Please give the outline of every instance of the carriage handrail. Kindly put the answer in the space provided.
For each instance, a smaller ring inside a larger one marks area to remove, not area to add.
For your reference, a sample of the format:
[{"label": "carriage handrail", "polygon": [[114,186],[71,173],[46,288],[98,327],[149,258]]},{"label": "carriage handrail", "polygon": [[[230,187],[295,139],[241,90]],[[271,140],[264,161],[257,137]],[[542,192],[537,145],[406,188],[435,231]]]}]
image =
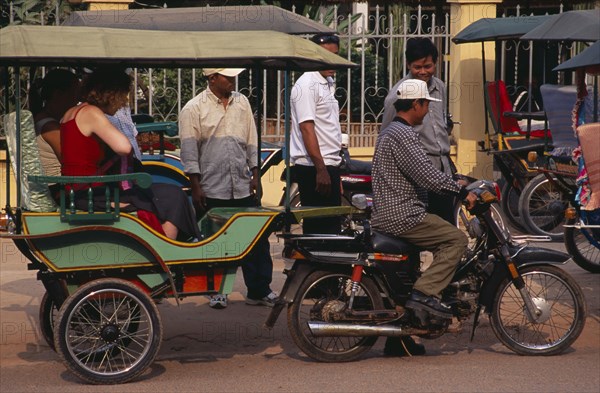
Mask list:
[{"label": "carriage handrail", "polygon": [[152,183],[152,178],[149,173],[136,173],[113,175],[89,176],[49,176],[29,175],[28,180],[41,183],[73,184],[104,183],[112,183],[124,181],[132,181],[140,187],[143,188],[149,188]]},{"label": "carriage handrail", "polygon": [[[142,188],[148,188],[152,183],[152,178],[150,174],[144,173],[131,173],[129,174],[93,176],[46,176],[28,175],[28,180],[40,183],[54,183],[60,185],[59,194],[60,203],[59,204],[61,221],[71,223],[106,222],[115,222],[120,220],[120,192],[119,183],[126,181],[130,181]],[[67,209],[67,193],[66,184],[85,184],[89,185],[87,191],[87,214],[77,213],[75,206],[75,191],[71,188],[68,192],[69,201]],[[94,211],[94,205],[92,184],[104,183],[106,200],[105,208],[104,212]]]}]

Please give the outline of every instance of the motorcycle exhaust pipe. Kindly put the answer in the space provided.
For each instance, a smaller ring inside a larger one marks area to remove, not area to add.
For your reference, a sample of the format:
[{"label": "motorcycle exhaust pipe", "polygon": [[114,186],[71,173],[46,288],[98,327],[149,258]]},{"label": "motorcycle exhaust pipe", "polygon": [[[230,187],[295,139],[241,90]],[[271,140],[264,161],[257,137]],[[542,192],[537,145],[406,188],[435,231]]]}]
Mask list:
[{"label": "motorcycle exhaust pipe", "polygon": [[377,336],[384,336],[389,337],[404,336],[410,334],[409,332],[399,326],[383,325],[379,326],[371,325],[363,325],[347,323],[330,323],[314,321],[308,323],[309,328],[313,336],[318,337],[354,337]]}]

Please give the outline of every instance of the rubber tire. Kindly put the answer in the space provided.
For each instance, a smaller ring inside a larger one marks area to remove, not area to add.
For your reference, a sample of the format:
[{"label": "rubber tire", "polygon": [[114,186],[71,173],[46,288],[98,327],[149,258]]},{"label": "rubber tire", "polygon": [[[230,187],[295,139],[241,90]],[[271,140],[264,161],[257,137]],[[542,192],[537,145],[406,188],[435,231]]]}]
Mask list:
[{"label": "rubber tire", "polygon": [[49,296],[48,292],[45,292],[41,300],[39,311],[39,319],[41,335],[50,348],[54,351],[56,351],[54,341],[54,324],[59,310],[56,310],[54,302]]},{"label": "rubber tire", "polygon": [[[568,200],[559,189],[554,189],[558,187],[552,184],[550,180],[544,175],[540,174],[528,182],[522,191],[519,200],[519,216],[522,221],[525,228],[528,232],[535,235],[548,236],[554,241],[564,241],[564,229],[562,225],[564,221],[564,212],[568,205]],[[558,224],[552,228],[539,226],[532,217],[532,204],[541,199],[543,195],[547,195],[555,192],[559,192],[564,206],[561,210],[560,214],[556,216],[556,220],[560,220]]]},{"label": "rubber tire", "polygon": [[[571,255],[574,262],[586,271],[596,274],[600,273],[600,249],[589,243],[589,240],[582,234],[580,229],[570,227],[566,227],[564,233],[564,239],[567,252]],[[588,252],[584,253],[586,249],[592,249],[593,255],[595,255],[595,260],[590,259]],[[577,223],[578,219],[572,219],[567,222],[567,225],[573,225]],[[582,242],[578,242],[578,238],[583,237]],[[584,248],[580,245],[585,245],[585,250]]]},{"label": "rubber tire", "polygon": [[520,231],[525,231],[522,221],[519,216],[518,210],[518,206],[520,194],[518,190],[514,188],[512,184],[506,183],[502,189],[501,202],[501,207],[505,217],[506,217],[511,225],[516,229]]},{"label": "rubber tire", "polygon": [[[324,279],[331,277],[341,277],[351,280],[351,274],[328,271],[315,271],[308,276],[301,285],[295,295],[293,301],[288,307],[288,325],[292,338],[298,347],[307,355],[313,359],[323,362],[349,362],[357,359],[370,349],[376,342],[378,338],[377,336],[359,338],[351,337],[349,338],[358,340],[356,344],[346,351],[334,352],[324,350],[313,344],[310,339],[304,332],[298,317],[302,301],[313,287],[314,284],[319,282]],[[369,298],[372,305],[372,309],[383,309],[384,307],[380,292],[376,285],[369,277],[363,276],[361,280],[361,287]],[[324,339],[335,339],[332,337],[327,337]]]},{"label": "rubber tire", "polygon": [[[520,355],[542,355],[547,356],[559,354],[571,346],[581,333],[584,327],[587,314],[586,303],[580,287],[571,276],[558,267],[546,265],[530,266],[519,269],[527,285],[527,279],[529,274],[541,273],[559,280],[544,288],[544,292],[549,288],[555,288],[558,282],[562,282],[561,290],[568,289],[565,294],[570,293],[575,312],[573,320],[568,329],[568,333],[556,340],[557,344],[544,348],[533,348],[520,342],[509,335],[504,327],[500,314],[501,298],[510,287],[518,302],[515,307],[525,320],[526,319],[524,307],[519,294],[509,278],[504,279],[496,292],[490,319],[492,329],[499,340],[508,348]],[[512,316],[510,321],[514,326],[517,322],[515,316],[517,312],[511,309],[508,313]],[[525,332],[527,325],[516,325],[518,332]],[[559,307],[564,302],[552,302],[553,307]],[[536,329],[544,327],[536,324]],[[563,312],[561,319],[566,318]],[[545,344],[549,341],[545,338]],[[557,331],[555,327],[553,332]]]},{"label": "rubber tire", "polygon": [[[139,376],[152,364],[160,348],[162,337],[163,327],[157,307],[150,297],[133,284],[121,279],[105,278],[92,281],[82,286],[66,299],[59,312],[57,319],[57,325],[54,332],[54,339],[57,352],[69,370],[81,379],[92,384],[118,384],[127,382]],[[112,375],[95,373],[79,364],[70,353],[67,344],[68,333],[67,327],[71,314],[81,301],[91,294],[103,290],[119,290],[138,301],[147,310],[152,331],[147,352],[130,368],[120,373]]]}]

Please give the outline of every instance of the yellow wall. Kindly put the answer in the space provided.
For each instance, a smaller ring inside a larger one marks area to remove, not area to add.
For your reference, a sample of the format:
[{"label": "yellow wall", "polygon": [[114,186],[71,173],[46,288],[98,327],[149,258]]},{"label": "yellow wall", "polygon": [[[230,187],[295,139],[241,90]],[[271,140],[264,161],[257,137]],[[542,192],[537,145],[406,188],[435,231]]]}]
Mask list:
[{"label": "yellow wall", "polygon": [[[450,112],[455,120],[463,123],[454,127],[454,132],[458,142],[456,164],[460,173],[479,178],[493,179],[492,157],[484,153],[478,152],[477,141],[484,139],[485,122],[484,93],[481,54],[481,43],[451,45],[451,57],[449,75],[450,85],[448,90],[449,94]],[[496,4],[503,0],[446,0],[451,6],[450,18],[452,30],[454,34],[460,31],[478,19],[496,17]],[[493,43],[485,43],[486,72],[488,79],[493,78],[493,70],[495,55]]]}]

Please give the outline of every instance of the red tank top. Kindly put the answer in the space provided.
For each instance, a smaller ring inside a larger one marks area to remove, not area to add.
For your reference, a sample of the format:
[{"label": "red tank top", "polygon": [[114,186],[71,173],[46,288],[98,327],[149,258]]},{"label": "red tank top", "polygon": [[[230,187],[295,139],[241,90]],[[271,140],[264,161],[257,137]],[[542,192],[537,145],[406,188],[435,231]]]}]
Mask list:
[{"label": "red tank top", "polygon": [[[106,157],[106,144],[95,135],[87,136],[83,135],[79,129],[75,120],[78,113],[84,106],[83,104],[77,111],[72,119],[61,124],[61,133],[60,133],[62,153],[62,169],[61,171],[63,176],[91,176],[100,175],[100,169]],[[91,186],[97,186],[102,185],[99,183]],[[85,187],[77,187],[78,190]]]}]

